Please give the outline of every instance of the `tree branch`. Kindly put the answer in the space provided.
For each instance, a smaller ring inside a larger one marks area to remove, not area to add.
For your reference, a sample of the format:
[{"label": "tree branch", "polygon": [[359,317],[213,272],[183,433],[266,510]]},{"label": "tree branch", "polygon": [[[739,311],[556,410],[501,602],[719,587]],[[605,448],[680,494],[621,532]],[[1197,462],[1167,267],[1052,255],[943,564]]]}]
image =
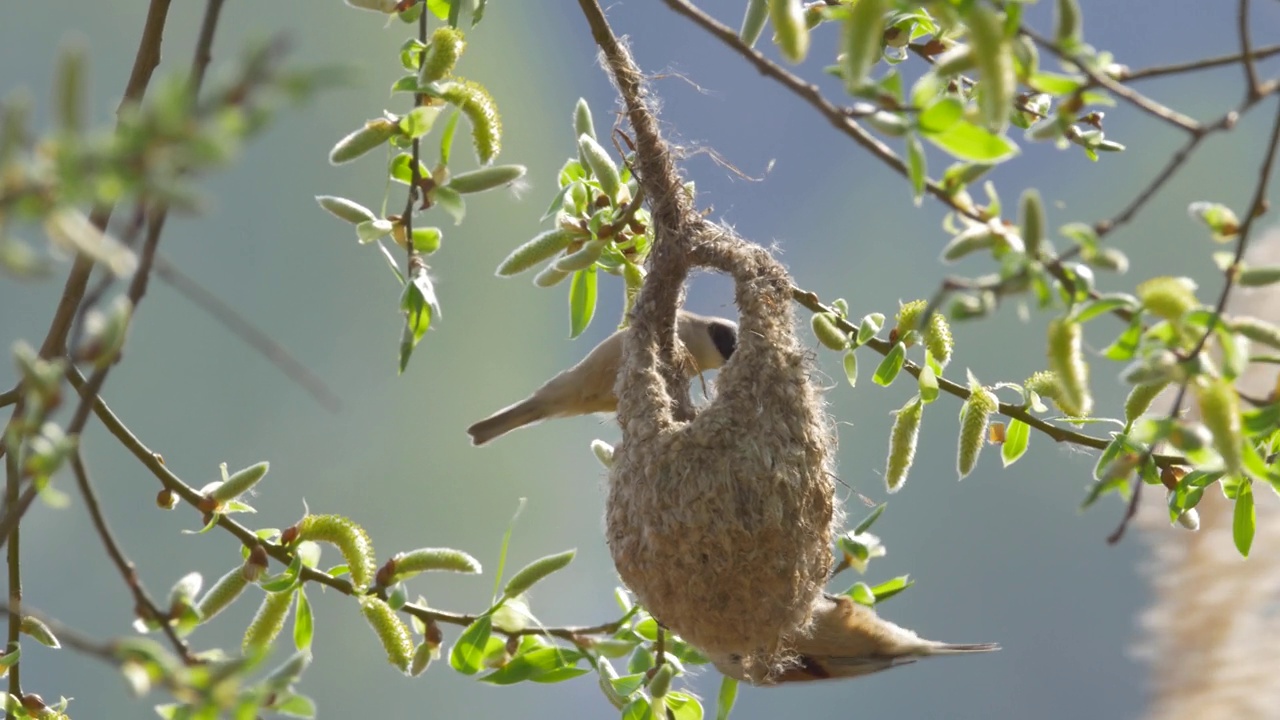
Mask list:
[{"label": "tree branch", "polygon": [[[10,614],[7,631],[7,641],[10,646],[15,646],[19,641],[21,617],[20,618],[22,595],[19,534],[15,525],[11,531],[0,538],[8,540],[7,556],[8,568],[8,595],[7,602],[18,614]],[[9,452],[5,458],[6,481],[5,486],[5,507],[16,517],[21,516],[13,512],[17,509],[19,501],[20,474],[18,465],[19,459],[16,452]],[[23,695],[20,678],[21,662],[16,662],[9,668],[8,683],[8,692],[12,697],[21,699]]]},{"label": "tree branch", "polygon": [[[774,80],[821,114],[836,129],[853,140],[904,178],[910,177],[906,165],[890,148],[852,119],[847,112],[828,101],[815,85],[806,82],[771,61],[759,52],[741,42],[736,32],[685,0],[662,0],[669,8],[690,20],[747,60],[762,74]],[[937,183],[926,179],[926,191],[959,214],[978,220],[983,219],[971,209],[961,205]]]},{"label": "tree branch", "polygon": [[[109,432],[167,488],[197,511],[205,497],[169,470],[158,454],[150,450],[129,430],[100,397],[92,398],[93,411]],[[262,547],[270,557],[287,566],[293,561],[293,550],[280,544],[265,542],[252,531],[226,515],[219,515],[216,524],[234,536],[247,548]],[[533,627],[522,629],[510,634],[552,636],[572,641],[583,636],[610,634],[620,629],[623,619],[591,626]],[[475,621],[479,616],[438,610],[414,604],[405,604],[403,611],[424,620],[466,626]],[[318,583],[349,596],[356,596],[360,594],[347,580],[304,566],[300,577],[305,581]],[[68,368],[68,380],[75,389],[87,398],[88,382],[73,368]],[[377,594],[382,597],[384,592],[379,590]]]},{"label": "tree branch", "polygon": [[143,586],[133,563],[126,558],[105,519],[96,493],[91,482],[78,446],[72,453],[70,460],[77,484],[98,534],[108,555],[117,568],[135,600],[135,613],[145,620],[154,620],[160,623],[160,627],[179,656],[187,665],[194,665],[196,661],[187,645],[177,634],[168,620],[168,612],[157,607]]},{"label": "tree branch", "polygon": [[1241,48],[1241,63],[1244,69],[1246,84],[1246,99],[1257,98],[1261,93],[1252,52],[1249,28],[1249,0],[1240,0],[1237,15],[1237,26]]},{"label": "tree branch", "polygon": [[1238,54],[1219,56],[1181,63],[1150,67],[1137,70],[1127,70],[1122,73],[1119,79],[1123,81],[1135,81],[1209,69],[1240,63],[1246,59],[1257,60],[1265,59],[1280,53],[1280,44],[1276,44],[1257,49],[1252,54],[1247,56]]}]

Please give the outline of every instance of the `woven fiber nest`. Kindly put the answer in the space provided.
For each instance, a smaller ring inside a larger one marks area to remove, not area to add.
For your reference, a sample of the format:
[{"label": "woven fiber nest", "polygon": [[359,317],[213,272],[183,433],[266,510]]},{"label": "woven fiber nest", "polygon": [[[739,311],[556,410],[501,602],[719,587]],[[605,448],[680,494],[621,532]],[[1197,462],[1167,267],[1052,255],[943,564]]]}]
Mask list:
[{"label": "woven fiber nest", "polygon": [[787,273],[765,250],[708,226],[689,250],[694,264],[716,268],[734,276],[741,317],[738,349],[717,379],[715,399],[695,414],[685,382],[669,372],[673,316],[685,275],[664,276],[656,266],[637,302],[617,390],[623,439],[615,451],[607,509],[607,533],[618,574],[656,619],[705,652],[739,654],[749,675],[764,678],[788,664],[790,638],[808,626],[812,603],[829,577],[833,524],[838,521],[830,462],[833,441],[819,395],[810,381],[810,356],[796,339]]},{"label": "woven fiber nest", "polygon": [[[622,440],[615,450],[607,502],[607,541],[620,576],[658,621],[710,655],[738,655],[748,676],[759,679],[778,673],[792,660],[791,639],[805,630],[831,568],[833,528],[843,521],[837,506],[831,462],[835,439],[819,392],[812,382],[812,355],[797,340],[789,275],[770,253],[697,214],[645,99],[644,84],[624,45],[604,45],[605,60],[624,100],[635,137],[637,179],[650,202],[655,238],[647,276],[634,305],[616,390]],[[705,267],[733,276],[740,313],[738,347],[717,378],[715,399],[699,410],[692,405],[686,378],[679,370],[675,317],[690,268]]]}]

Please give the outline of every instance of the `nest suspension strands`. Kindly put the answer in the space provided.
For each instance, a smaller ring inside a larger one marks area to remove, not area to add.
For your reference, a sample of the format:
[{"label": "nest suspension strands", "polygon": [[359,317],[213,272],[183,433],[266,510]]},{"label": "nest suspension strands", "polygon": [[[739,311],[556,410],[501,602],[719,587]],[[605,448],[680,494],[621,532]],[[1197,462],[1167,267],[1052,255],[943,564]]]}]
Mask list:
[{"label": "nest suspension strands", "polygon": [[[618,573],[657,620],[707,653],[738,657],[749,677],[764,679],[781,672],[793,659],[792,640],[809,627],[814,599],[819,596],[830,571],[832,530],[842,520],[835,501],[831,461],[835,439],[818,391],[811,382],[811,357],[795,335],[789,276],[768,251],[697,215],[647,103],[642,78],[626,49],[611,36],[596,35],[608,67],[623,97],[636,142],[635,174],[650,202],[655,236],[648,274],[633,309],[616,390],[622,439],[615,452],[607,504],[607,538]],[[704,266],[733,276],[740,315],[739,347],[718,377],[716,398],[696,411],[679,365],[674,325],[688,271]]]}]

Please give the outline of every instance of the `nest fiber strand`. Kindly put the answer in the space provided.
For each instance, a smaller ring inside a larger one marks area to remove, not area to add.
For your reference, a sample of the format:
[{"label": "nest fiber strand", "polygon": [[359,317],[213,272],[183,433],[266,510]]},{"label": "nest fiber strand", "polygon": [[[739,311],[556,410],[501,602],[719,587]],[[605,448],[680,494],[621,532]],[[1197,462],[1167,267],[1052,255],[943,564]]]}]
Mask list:
[{"label": "nest fiber strand", "polygon": [[[636,300],[616,391],[623,437],[614,456],[607,507],[607,538],[619,574],[658,621],[707,653],[739,655],[747,671],[758,678],[775,673],[790,660],[789,641],[810,623],[812,603],[825,583],[831,566],[832,526],[840,521],[830,464],[834,441],[819,393],[811,382],[811,355],[796,338],[789,276],[769,252],[696,215],[645,99],[643,83],[625,47],[600,43],[626,105],[636,140],[636,175],[651,202],[655,237],[648,276]],[[733,276],[741,321],[737,350],[718,377],[716,398],[698,412],[690,402],[687,382],[676,372],[674,320],[690,267],[708,267]]]}]

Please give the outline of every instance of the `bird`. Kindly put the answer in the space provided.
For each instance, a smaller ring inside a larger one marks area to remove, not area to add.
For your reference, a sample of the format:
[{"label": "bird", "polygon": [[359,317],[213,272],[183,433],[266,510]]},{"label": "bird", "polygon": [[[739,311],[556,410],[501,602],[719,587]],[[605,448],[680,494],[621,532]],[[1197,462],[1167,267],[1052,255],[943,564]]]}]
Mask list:
[{"label": "bird", "polygon": [[[620,368],[626,328],[614,333],[594,347],[582,361],[552,378],[526,398],[474,424],[467,429],[473,445],[479,446],[511,431],[549,418],[568,417],[600,412],[616,412],[617,404],[614,387]],[[680,309],[677,313],[677,333],[693,361],[688,365],[686,374],[690,379],[703,371],[721,368],[731,357],[737,347],[737,323],[723,318],[699,315]]]},{"label": "bird", "polygon": [[757,685],[770,686],[797,682],[858,677],[911,663],[923,657],[992,652],[1001,649],[996,643],[952,644],[923,639],[913,632],[881,618],[870,608],[857,603],[849,596],[824,593],[814,601],[813,621],[806,633],[792,642],[795,659],[780,672],[766,677],[753,677],[743,665],[741,655],[727,654],[711,658],[715,666],[725,675]]}]

